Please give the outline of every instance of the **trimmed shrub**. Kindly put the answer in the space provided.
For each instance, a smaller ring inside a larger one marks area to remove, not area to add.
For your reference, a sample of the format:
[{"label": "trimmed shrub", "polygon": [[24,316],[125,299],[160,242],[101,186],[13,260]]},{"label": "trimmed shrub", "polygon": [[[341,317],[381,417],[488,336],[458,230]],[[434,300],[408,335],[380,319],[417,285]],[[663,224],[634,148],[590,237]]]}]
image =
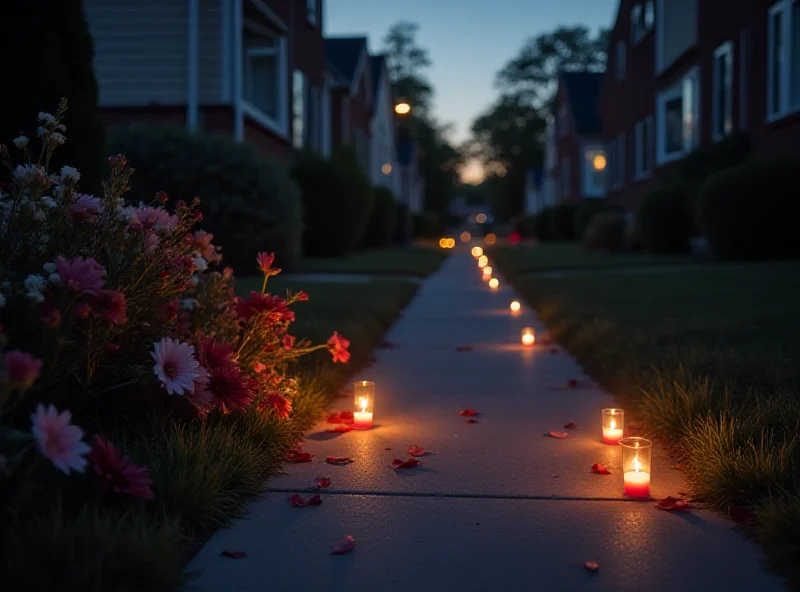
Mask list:
[{"label": "trimmed shrub", "polygon": [[719,258],[740,260],[794,257],[800,255],[800,235],[796,227],[800,212],[800,162],[797,158],[764,162],[752,162],[711,176],[701,187],[698,198],[701,224],[707,236],[712,253]]},{"label": "trimmed shrub", "polygon": [[713,144],[695,150],[686,156],[680,163],[680,168],[682,176],[689,181],[696,182],[701,182],[713,174],[741,164],[747,159],[750,153],[750,142],[748,134],[738,133]]},{"label": "trimmed shrub", "polygon": [[560,241],[572,241],[576,239],[575,232],[575,218],[576,206],[568,204],[560,204],[552,210],[551,219],[553,238]]},{"label": "trimmed shrub", "polygon": [[625,247],[626,221],[622,213],[608,211],[606,212],[595,213],[590,222],[583,235],[582,241],[584,246],[587,250],[592,250],[607,251],[613,253],[623,251]]},{"label": "trimmed shrub", "polygon": [[422,214],[416,213],[413,214],[412,222],[413,226],[413,236],[416,238],[435,238],[439,233],[439,227],[438,216],[433,212],[423,212]]},{"label": "trimmed shrub", "polygon": [[253,144],[237,142],[229,137],[206,134],[193,134],[178,126],[144,124],[111,129],[109,144],[111,152],[124,154],[137,174],[129,195],[131,200],[149,202],[156,192],[164,191],[173,202],[180,200],[191,202],[195,196],[200,198],[205,227],[223,248],[226,263],[237,269],[251,271],[256,253],[260,251],[275,251],[279,267],[290,269],[299,258],[302,229],[301,204],[298,189],[288,176],[285,168],[267,158]]},{"label": "trimmed shrub", "polygon": [[383,186],[374,186],[374,193],[375,201],[372,213],[365,231],[361,246],[368,247],[383,247],[389,245],[393,238],[398,216],[397,205],[394,196],[390,190]]},{"label": "trimmed shrub", "polygon": [[534,227],[534,235],[538,241],[542,242],[551,241],[555,239],[553,228],[553,207],[549,207],[542,210],[536,215],[533,223]]},{"label": "trimmed shrub", "polygon": [[343,256],[354,250],[361,242],[373,211],[375,198],[371,183],[359,164],[354,151],[349,146],[335,149],[329,160],[309,152],[300,156],[292,169],[292,176],[301,188],[305,228],[303,244],[304,254],[308,256]]},{"label": "trimmed shrub", "polygon": [[617,209],[609,205],[603,200],[587,200],[576,207],[575,216],[575,238],[579,240],[583,239],[585,232],[593,218],[599,213],[609,211],[617,211]]},{"label": "trimmed shrub", "polygon": [[411,236],[411,212],[406,204],[397,202],[396,204],[397,212],[396,210],[397,222],[393,235],[393,242],[401,244],[404,244],[408,242]]},{"label": "trimmed shrub", "polygon": [[665,254],[686,253],[690,248],[690,239],[693,233],[693,218],[691,214],[692,187],[684,181],[675,181],[654,188],[644,197],[637,213],[637,222],[643,245],[648,252],[655,254]]}]

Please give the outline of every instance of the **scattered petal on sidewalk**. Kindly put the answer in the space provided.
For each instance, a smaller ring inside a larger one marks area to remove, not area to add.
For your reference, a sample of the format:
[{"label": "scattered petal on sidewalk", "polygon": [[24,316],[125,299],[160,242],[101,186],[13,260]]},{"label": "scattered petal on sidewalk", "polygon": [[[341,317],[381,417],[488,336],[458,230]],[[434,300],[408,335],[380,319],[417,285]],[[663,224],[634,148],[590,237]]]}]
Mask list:
[{"label": "scattered petal on sidewalk", "polygon": [[469,409],[464,409],[459,412],[459,416],[460,415],[464,417],[474,417],[478,415],[478,414],[479,413],[472,409],[467,408]]},{"label": "scattered petal on sidewalk", "polygon": [[383,349],[392,349],[396,347],[393,343],[387,340],[384,340],[379,343],[378,348]]},{"label": "scattered petal on sidewalk", "polygon": [[610,475],[611,473],[608,468],[604,464],[596,463],[592,465],[591,469],[593,473],[604,475]]},{"label": "scattered petal on sidewalk", "polygon": [[353,430],[354,429],[351,425],[341,424],[343,425],[338,425],[335,427],[327,430],[328,432],[345,433]]},{"label": "scattered petal on sidewalk", "polygon": [[566,390],[570,390],[578,388],[580,383],[577,379],[569,379],[565,386],[553,385],[547,387],[551,390],[561,391]]},{"label": "scattered petal on sidewalk", "polygon": [[577,426],[576,425],[574,422],[570,422],[566,424],[563,427],[568,430],[572,430],[576,429]]},{"label": "scattered petal on sidewalk", "polygon": [[585,569],[591,572],[596,572],[599,570],[600,566],[599,562],[593,561],[586,561],[583,565]]},{"label": "scattered petal on sidewalk", "polygon": [[408,454],[413,457],[424,456],[427,454],[426,450],[416,445],[408,445]]},{"label": "scattered petal on sidewalk", "polygon": [[351,535],[347,535],[346,538],[336,543],[331,550],[331,554],[338,555],[345,554],[350,552],[356,548],[356,541]]},{"label": "scattered petal on sidewalk", "polygon": [[321,497],[317,494],[313,495],[306,501],[300,494],[295,494],[289,499],[291,507],[296,508],[302,508],[312,506],[320,505],[322,501]]},{"label": "scattered petal on sidewalk", "polygon": [[659,509],[669,511],[687,511],[692,509],[691,504],[687,501],[672,497],[673,496],[669,496],[657,502],[656,507]]},{"label": "scattered petal on sidewalk", "polygon": [[223,557],[234,559],[239,559],[247,557],[246,553],[242,551],[236,551],[224,550],[219,554]]},{"label": "scattered petal on sidewalk", "polygon": [[331,415],[327,419],[327,423],[338,424],[348,424],[353,423],[354,417],[352,411],[341,411]]},{"label": "scattered petal on sidewalk", "polygon": [[456,349],[457,352],[468,352],[473,350],[473,346],[469,345],[466,345],[462,346],[457,346]]},{"label": "scattered petal on sidewalk", "polygon": [[391,447],[387,447],[386,449],[385,447],[385,451],[389,451],[392,450]]},{"label": "scattered petal on sidewalk", "polygon": [[325,458],[325,462],[329,464],[342,465],[346,465],[354,462],[352,458],[347,457],[333,456],[329,456]]},{"label": "scattered petal on sidewalk", "polygon": [[316,480],[317,486],[317,487],[321,488],[325,488],[329,487],[332,483],[332,481],[329,477],[321,476],[317,476]]},{"label": "scattered petal on sidewalk", "polygon": [[393,469],[404,469],[413,468],[421,465],[422,463],[415,458],[411,458],[404,461],[396,458],[392,461],[392,465],[391,465]]},{"label": "scattered petal on sidewalk", "polygon": [[291,449],[288,453],[286,458],[286,462],[293,463],[302,463],[311,462],[313,455],[310,453],[302,451],[303,450],[298,448],[296,449]]},{"label": "scattered petal on sidewalk", "polygon": [[471,417],[466,420],[466,423],[470,424],[474,424],[479,423],[478,420],[475,419]]},{"label": "scattered petal on sidewalk", "polygon": [[546,436],[558,439],[564,439],[568,437],[568,433],[562,432],[551,431],[544,435]]}]

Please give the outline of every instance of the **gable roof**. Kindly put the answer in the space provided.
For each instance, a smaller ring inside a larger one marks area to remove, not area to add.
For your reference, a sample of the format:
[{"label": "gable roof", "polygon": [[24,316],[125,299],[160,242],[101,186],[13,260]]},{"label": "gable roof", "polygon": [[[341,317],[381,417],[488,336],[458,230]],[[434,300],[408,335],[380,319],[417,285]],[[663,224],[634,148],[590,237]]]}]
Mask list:
[{"label": "gable roof", "polygon": [[355,76],[362,53],[366,51],[367,41],[367,37],[329,37],[325,39],[325,54],[327,59],[346,79],[351,84]]},{"label": "gable roof", "polygon": [[596,135],[601,133],[601,121],[598,106],[604,74],[603,72],[562,72],[560,76],[567,94],[575,122],[576,132],[580,135]]}]

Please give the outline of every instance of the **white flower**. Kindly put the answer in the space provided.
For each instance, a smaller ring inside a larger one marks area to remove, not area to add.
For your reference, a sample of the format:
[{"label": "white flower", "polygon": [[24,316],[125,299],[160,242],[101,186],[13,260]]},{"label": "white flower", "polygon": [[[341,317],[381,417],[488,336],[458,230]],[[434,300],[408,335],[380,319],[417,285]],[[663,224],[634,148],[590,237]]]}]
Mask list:
[{"label": "white flower", "polygon": [[63,124],[58,124],[55,128],[56,131],[60,131],[62,132],[66,131],[67,127]]},{"label": "white flower", "polygon": [[154,350],[151,355],[156,363],[153,369],[155,375],[164,385],[168,394],[180,395],[194,390],[194,381],[199,375],[199,364],[194,356],[195,350],[192,345],[168,338],[164,338],[153,344]]},{"label": "white flower", "polygon": [[50,122],[54,120],[54,116],[52,114],[44,112],[39,112],[38,116],[38,120],[41,122],[46,122],[44,123]]},{"label": "white flower", "polygon": [[48,275],[48,281],[51,283],[55,284],[60,282],[61,278],[59,274],[55,273],[52,273]]},{"label": "white flower", "polygon": [[57,205],[55,201],[49,196],[45,196],[41,198],[41,201],[43,205],[49,208],[53,208]]},{"label": "white flower", "polygon": [[0,308],[4,307],[6,303],[6,299],[4,295],[0,294]]},{"label": "white flower", "polygon": [[41,166],[33,164],[27,165],[19,165],[14,169],[13,176],[14,180],[21,184],[25,183],[29,180],[35,177],[40,177],[44,178],[45,173]]},{"label": "white flower", "polygon": [[62,145],[65,143],[66,139],[64,135],[58,132],[54,132],[50,134],[50,140],[60,145]]},{"label": "white flower", "polygon": [[13,140],[13,142],[18,149],[23,150],[28,146],[29,140],[26,136],[22,135]]},{"label": "white flower", "polygon": [[46,131],[44,127],[40,126],[37,129],[37,131],[38,137],[42,137],[45,135]]},{"label": "white flower", "polygon": [[181,308],[188,311],[192,311],[198,306],[199,302],[197,299],[192,298],[188,298],[181,301]]},{"label": "white flower", "polygon": [[48,262],[43,265],[43,270],[44,268],[45,273],[50,274],[55,273],[56,269],[57,269],[56,264],[52,262]]},{"label": "white flower", "polygon": [[28,275],[24,281],[24,286],[27,291],[32,292],[41,292],[45,288],[46,284],[45,278],[36,274]]},{"label": "white flower", "polygon": [[196,255],[193,257],[193,261],[195,268],[199,271],[205,271],[208,267],[206,260],[200,255]]},{"label": "white flower", "polygon": [[72,180],[76,182],[81,178],[80,174],[76,168],[69,166],[62,166],[60,173],[63,178]]}]

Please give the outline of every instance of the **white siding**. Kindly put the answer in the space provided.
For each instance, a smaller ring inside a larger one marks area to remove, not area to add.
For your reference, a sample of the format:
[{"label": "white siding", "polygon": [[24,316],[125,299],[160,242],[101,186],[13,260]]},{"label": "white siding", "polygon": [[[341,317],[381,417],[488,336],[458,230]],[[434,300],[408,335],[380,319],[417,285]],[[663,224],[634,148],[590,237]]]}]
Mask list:
[{"label": "white siding", "polygon": [[[383,75],[375,100],[377,105],[376,110],[371,122],[372,145],[372,170],[371,174],[373,184],[380,184],[390,189],[397,195],[396,189],[398,172],[398,164],[395,157],[395,145],[389,87],[386,79]],[[388,176],[382,172],[382,168],[385,163],[390,163],[392,171]]]},{"label": "white siding", "polygon": [[[101,106],[122,106],[155,104],[174,105],[186,103],[188,80],[188,0],[139,0],[135,3],[118,0],[85,0],[84,4],[89,27],[94,39],[95,49],[94,66],[100,89],[99,102]],[[201,72],[205,64],[201,61]]]},{"label": "white siding", "polygon": [[222,70],[222,43],[221,0],[200,0],[199,39],[199,100],[201,104],[218,104],[222,102],[221,92],[222,82],[221,78]]}]

